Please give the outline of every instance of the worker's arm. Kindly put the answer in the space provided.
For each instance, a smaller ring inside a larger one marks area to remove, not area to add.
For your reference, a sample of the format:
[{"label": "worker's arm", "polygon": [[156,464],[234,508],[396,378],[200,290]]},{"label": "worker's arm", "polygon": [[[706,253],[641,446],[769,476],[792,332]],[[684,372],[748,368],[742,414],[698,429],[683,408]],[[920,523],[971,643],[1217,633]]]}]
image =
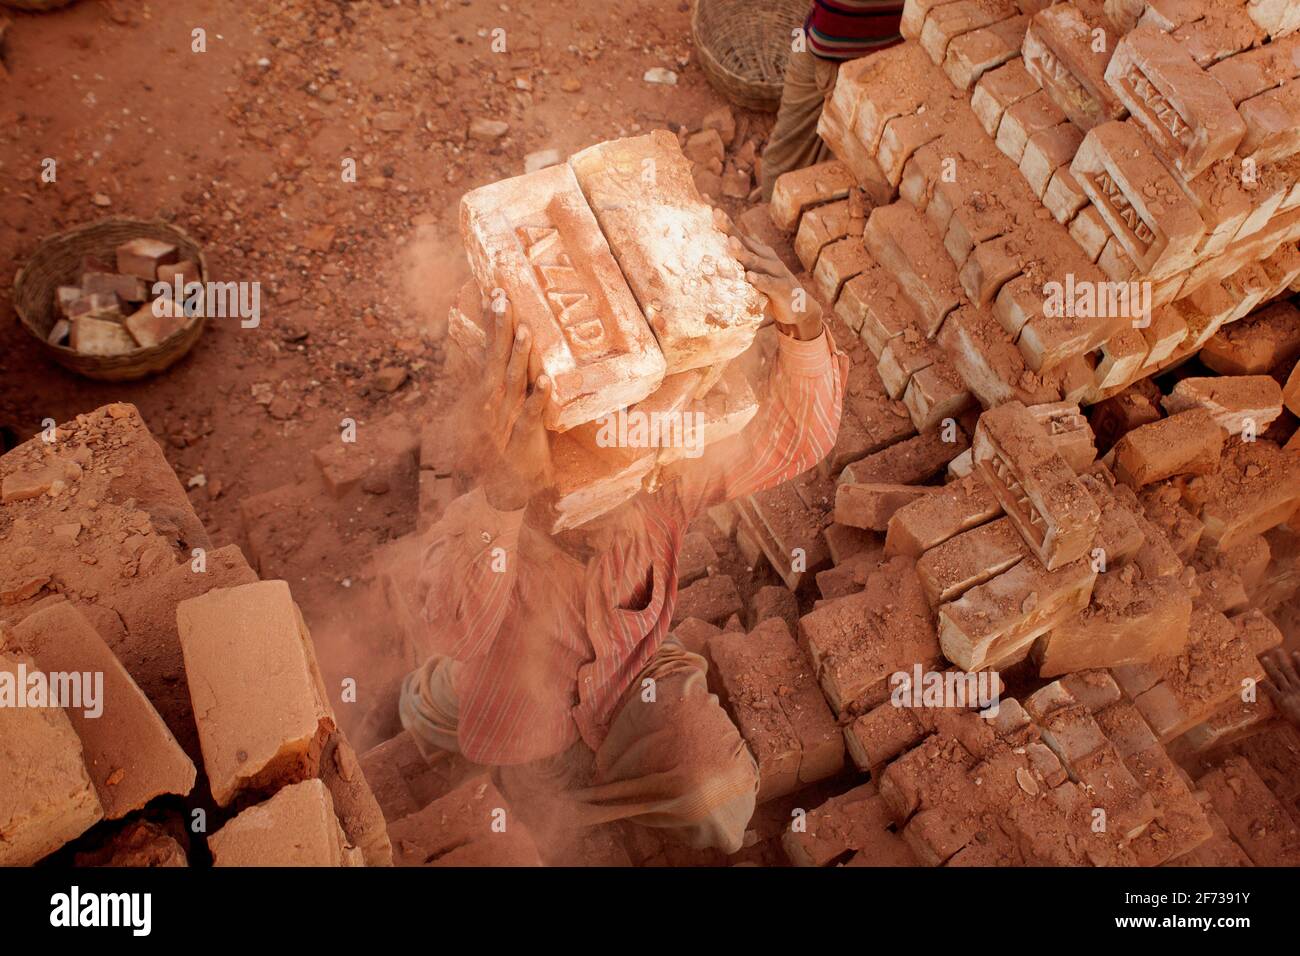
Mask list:
[{"label": "worker's arm", "polygon": [[831,451],[838,432],[848,360],[837,349],[822,316],[820,304],[803,290],[797,280],[770,248],[741,236],[744,247],[735,252],[747,271],[748,281],[765,294],[780,337],[765,396],[760,395],[761,410],[742,433],[706,451],[702,458],[684,463],[680,471],[682,502],[689,512],[777,485],[811,468]]},{"label": "worker's arm", "polygon": [[438,651],[463,661],[488,651],[511,604],[517,575],[519,535],[527,502],[549,480],[550,458],[541,416],[550,391],[549,378],[540,375],[530,394],[526,383],[530,338],[527,327],[515,328],[507,302],[499,313],[490,309],[485,317],[493,336],[486,355],[482,412],[486,429],[481,449],[486,459],[481,486],[454,501],[432,532],[432,538],[424,553],[420,576],[421,612],[425,622],[436,630]]}]

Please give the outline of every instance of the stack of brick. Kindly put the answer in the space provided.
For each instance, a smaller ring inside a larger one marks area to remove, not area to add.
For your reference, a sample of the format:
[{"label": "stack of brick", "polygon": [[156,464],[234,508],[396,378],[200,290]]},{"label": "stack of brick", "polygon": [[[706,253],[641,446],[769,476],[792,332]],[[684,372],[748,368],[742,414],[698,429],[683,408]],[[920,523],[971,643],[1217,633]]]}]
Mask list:
[{"label": "stack of brick", "polygon": [[[44,433],[0,458],[0,654],[8,664],[22,662],[29,672],[81,678],[82,698],[63,709],[0,707],[0,718],[23,724],[0,734],[9,750],[0,767],[0,853],[6,862],[34,862],[67,844],[77,865],[185,865],[187,848],[174,834],[184,834],[191,817],[177,813],[175,796],[218,826],[245,804],[248,787],[314,781],[325,794],[314,801],[331,824],[323,833],[345,832],[341,847],[357,846],[369,865],[382,865],[392,858],[380,811],[342,733],[323,721],[307,732],[291,704],[303,695],[303,673],[315,674],[310,642],[283,582],[259,583],[236,546],[214,550],[182,487],[133,407],[111,404]],[[270,588],[279,598],[252,610],[244,649],[228,654],[231,618],[206,622],[222,647],[187,674],[189,624],[178,621],[178,608]],[[313,676],[312,704],[301,713],[329,713],[318,678]],[[99,819],[118,822],[83,838],[80,834]],[[261,840],[238,858],[248,863]],[[301,842],[285,829],[283,845]],[[283,652],[295,648],[298,667]]]},{"label": "stack of brick", "polygon": [[[545,373],[551,382],[551,400],[544,414],[556,469],[553,529],[560,531],[586,522],[660,481],[660,471],[742,430],[758,409],[747,379],[731,361],[751,346],[763,316],[764,299],[749,283],[695,183],[691,166],[672,134],[658,130],[648,135],[598,144],[557,165],[470,191],[461,201],[461,231],[482,300],[511,307],[514,322],[531,330],[530,381]],[[450,328],[471,369],[479,365],[494,330],[486,328],[473,290],[466,288],[451,311]]]},{"label": "stack of brick", "polygon": [[771,207],[779,225],[797,229],[796,249],[840,314],[898,381],[891,394],[905,401],[918,428],[956,413],[973,397],[987,408],[1015,398],[1027,404],[1062,400],[1093,404],[1187,358],[1221,330],[1293,286],[1300,277],[1300,141],[1294,134],[1300,71],[1292,52],[1300,41],[1288,19],[1236,0],[1225,11],[1194,3],[1143,5],[1067,3],[908,0],[903,19],[904,44],[842,68],[818,129],[838,159],[779,179]]}]

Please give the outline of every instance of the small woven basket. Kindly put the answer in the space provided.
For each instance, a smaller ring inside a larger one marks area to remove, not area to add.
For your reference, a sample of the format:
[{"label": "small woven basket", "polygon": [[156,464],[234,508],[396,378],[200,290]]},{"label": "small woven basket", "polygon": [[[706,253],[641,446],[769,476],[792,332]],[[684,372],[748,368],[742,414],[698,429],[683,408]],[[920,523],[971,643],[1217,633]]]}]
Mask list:
[{"label": "small woven basket", "polygon": [[14,9],[33,12],[39,12],[53,10],[70,4],[74,0],[0,0],[0,6],[5,6]]},{"label": "small woven basket", "polygon": [[692,36],[703,69],[711,84],[732,103],[745,108],[763,111],[775,111],[779,104],[786,63],[790,54],[794,30],[802,25],[810,7],[810,0],[695,0],[692,16]]},{"label": "small woven basket", "polygon": [[185,232],[163,221],[145,221],[122,218],[109,218],[74,228],[44,239],[16,277],[13,298],[17,315],[44,353],[61,366],[86,377],[101,381],[130,381],[165,370],[184,356],[198,341],[206,319],[201,315],[193,316],[185,327],[157,345],[114,356],[84,355],[66,346],[52,345],[46,340],[56,320],[54,309],[55,292],[59,285],[75,285],[83,256],[93,256],[112,264],[117,246],[132,239],[147,237],[177,244],[182,259],[196,262],[203,282],[210,276],[203,251]]}]

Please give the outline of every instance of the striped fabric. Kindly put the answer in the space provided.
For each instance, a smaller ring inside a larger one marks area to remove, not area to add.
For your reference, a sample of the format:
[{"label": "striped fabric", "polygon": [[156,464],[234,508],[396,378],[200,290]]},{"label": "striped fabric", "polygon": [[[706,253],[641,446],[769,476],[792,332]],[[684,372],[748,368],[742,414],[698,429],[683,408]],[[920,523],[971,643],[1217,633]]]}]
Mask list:
[{"label": "striped fabric", "polygon": [[806,471],[830,451],[838,430],[846,363],[827,330],[815,341],[798,341],[781,334],[764,409],[743,433],[683,466],[682,475],[652,495],[642,493],[612,517],[618,525],[605,531],[585,565],[523,523],[523,512],[503,513],[491,508],[480,490],[457,499],[432,532],[417,582],[423,618],[434,633],[429,644],[460,662],[455,672],[460,750],[469,760],[490,766],[522,763],[559,753],[581,738],[594,750],[602,743],[617,705],[667,636],[677,598],[679,553],[688,524],[707,507],[775,485]]},{"label": "striped fabric", "polygon": [[804,25],[810,52],[827,59],[844,60],[856,58],[899,43],[902,39],[899,29],[904,3],[899,0],[814,0],[814,5]]}]

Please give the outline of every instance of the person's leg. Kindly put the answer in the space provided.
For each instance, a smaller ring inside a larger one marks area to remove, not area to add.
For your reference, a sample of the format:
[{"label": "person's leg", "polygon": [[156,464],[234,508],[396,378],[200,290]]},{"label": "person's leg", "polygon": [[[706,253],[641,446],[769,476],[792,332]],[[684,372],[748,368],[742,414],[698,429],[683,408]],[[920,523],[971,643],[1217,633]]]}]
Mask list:
[{"label": "person's leg", "polygon": [[636,680],[612,722],[608,735],[596,753],[593,783],[570,793],[589,823],[625,819],[638,824],[670,830],[685,843],[697,847],[717,847],[728,853],[739,851],[756,802],[758,782],[756,762],[736,728],[706,684],[706,662],[671,638]]},{"label": "person's leg", "polygon": [[808,166],[831,158],[830,150],[817,134],[817,127],[825,100],[833,88],[838,67],[836,63],[818,57],[807,51],[796,51],[788,59],[778,114],[762,156],[761,183],[763,200],[770,200],[776,178],[786,172]]}]

